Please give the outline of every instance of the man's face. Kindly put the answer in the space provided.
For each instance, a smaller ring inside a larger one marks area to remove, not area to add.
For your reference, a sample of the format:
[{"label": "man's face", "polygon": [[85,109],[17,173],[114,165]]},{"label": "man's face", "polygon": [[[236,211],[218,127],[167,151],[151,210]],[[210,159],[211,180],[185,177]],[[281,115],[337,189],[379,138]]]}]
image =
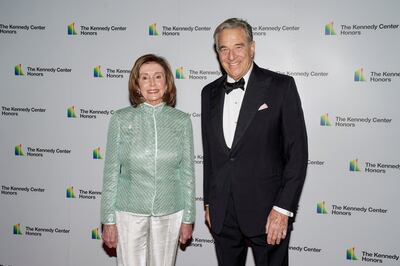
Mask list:
[{"label": "man's face", "polygon": [[231,29],[225,29],[218,34],[218,46],[217,48],[219,60],[227,74],[235,80],[237,81],[245,75],[251,66],[255,50],[255,45],[254,41],[249,43],[246,35],[245,30],[241,28],[233,28]]}]

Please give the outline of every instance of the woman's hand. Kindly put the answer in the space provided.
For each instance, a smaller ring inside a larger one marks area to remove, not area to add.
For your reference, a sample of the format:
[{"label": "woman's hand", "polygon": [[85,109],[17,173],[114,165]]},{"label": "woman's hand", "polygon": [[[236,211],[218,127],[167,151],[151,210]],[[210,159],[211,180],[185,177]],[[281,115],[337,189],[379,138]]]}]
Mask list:
[{"label": "woman's hand", "polygon": [[180,229],[179,240],[181,244],[185,244],[189,241],[188,240],[192,238],[193,226],[193,224],[186,224],[182,223]]},{"label": "woman's hand", "polygon": [[103,224],[103,229],[102,238],[107,247],[112,248],[116,248],[117,246],[118,241],[117,228],[115,224],[105,224],[104,226]]}]

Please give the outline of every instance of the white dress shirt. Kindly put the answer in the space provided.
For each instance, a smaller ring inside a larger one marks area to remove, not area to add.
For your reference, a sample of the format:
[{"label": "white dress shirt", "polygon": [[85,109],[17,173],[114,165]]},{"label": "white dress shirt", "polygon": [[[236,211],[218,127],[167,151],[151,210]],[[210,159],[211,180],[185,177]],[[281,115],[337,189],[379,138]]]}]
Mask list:
[{"label": "white dress shirt", "polygon": [[[240,89],[236,89],[232,90],[229,94],[225,94],[224,104],[223,109],[223,129],[225,141],[227,146],[231,148],[233,141],[237,123],[240,111],[241,106],[245,93],[251,71],[253,67],[252,65],[251,67],[244,77],[245,82],[244,86],[244,90]],[[232,83],[236,81],[232,78],[227,75],[227,82]]]},{"label": "white dress shirt", "polygon": [[[233,141],[238,119],[242,103],[246,90],[250,74],[253,68],[253,63],[248,72],[243,77],[245,81],[244,90],[240,89],[236,89],[232,90],[229,94],[225,94],[223,110],[223,131],[226,144],[229,148],[231,148]],[[291,212],[276,206],[273,206],[273,209],[289,217],[293,217],[293,213]],[[226,81],[232,83],[236,81],[228,75]]]}]

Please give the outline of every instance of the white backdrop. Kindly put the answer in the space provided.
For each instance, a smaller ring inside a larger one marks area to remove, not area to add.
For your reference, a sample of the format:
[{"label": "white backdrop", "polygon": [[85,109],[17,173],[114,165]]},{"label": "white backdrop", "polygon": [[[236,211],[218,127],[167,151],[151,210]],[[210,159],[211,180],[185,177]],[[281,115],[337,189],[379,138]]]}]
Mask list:
[{"label": "white backdrop", "polygon": [[[302,100],[309,138],[309,168],[290,245],[290,265],[303,266],[362,264],[398,265],[400,253],[399,243],[400,231],[398,224],[400,216],[398,189],[400,185],[399,132],[400,38],[400,4],[397,0],[375,1],[314,1],[310,0],[256,1],[129,1],[93,0],[83,1],[18,0],[0,2],[0,137],[0,213],[0,265],[8,266],[79,265],[115,265],[116,258],[105,253],[99,235],[99,208],[108,120],[113,111],[128,105],[127,84],[130,70],[136,58],[146,53],[155,53],[166,57],[174,70],[184,75],[176,80],[178,91],[178,108],[192,114],[195,142],[198,215],[192,244],[185,251],[179,250],[177,265],[217,265],[212,237],[204,224],[202,202],[202,154],[200,128],[200,95],[202,87],[220,76],[220,71],[213,47],[212,33],[219,23],[229,17],[243,17],[253,26],[256,44],[256,62],[260,66],[294,76]],[[250,252],[247,265],[254,265]],[[100,77],[95,77],[95,68],[100,69]]]}]

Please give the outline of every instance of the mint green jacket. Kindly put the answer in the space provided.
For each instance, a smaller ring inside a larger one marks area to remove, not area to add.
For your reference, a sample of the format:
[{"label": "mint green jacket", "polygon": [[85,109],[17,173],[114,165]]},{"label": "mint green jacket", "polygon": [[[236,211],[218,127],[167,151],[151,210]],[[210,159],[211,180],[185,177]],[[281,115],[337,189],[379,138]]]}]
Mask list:
[{"label": "mint green jacket", "polygon": [[183,223],[195,223],[195,187],[194,164],[193,137],[191,121],[188,114],[168,106],[164,103],[154,106],[143,103],[136,107],[130,106],[119,110],[114,113],[110,120],[108,132],[101,203],[101,223],[106,224],[115,224],[115,211],[130,212],[136,214],[150,216],[159,216],[171,214],[183,210]]}]

